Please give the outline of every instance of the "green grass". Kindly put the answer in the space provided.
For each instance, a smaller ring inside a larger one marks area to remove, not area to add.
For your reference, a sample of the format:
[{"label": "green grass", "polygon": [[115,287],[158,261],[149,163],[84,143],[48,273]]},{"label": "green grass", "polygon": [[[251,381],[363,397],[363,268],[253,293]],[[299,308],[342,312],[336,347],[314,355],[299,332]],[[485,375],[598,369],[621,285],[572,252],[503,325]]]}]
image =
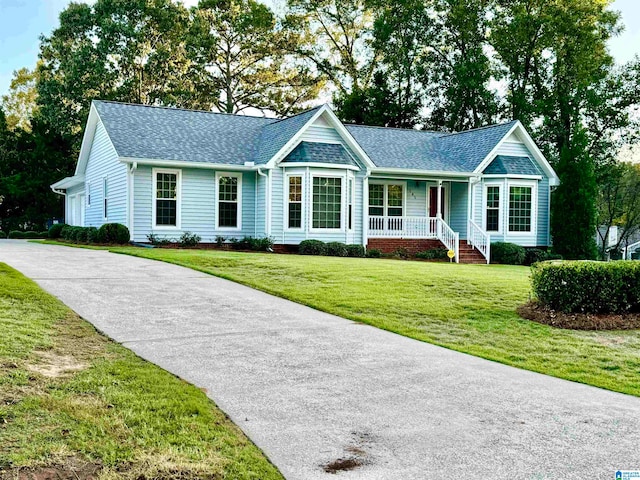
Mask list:
[{"label": "green grass", "polygon": [[116,247],[111,251],[182,265],[234,281],[331,313],[424,341],[517,367],[633,395],[640,396],[640,331],[584,332],[558,329],[522,319],[515,313],[516,307],[528,301],[530,293],[529,269],[525,267],[414,262],[392,260],[297,256],[199,250],[181,250]]},{"label": "green grass", "polygon": [[19,470],[51,468],[69,475],[70,469],[91,468],[98,470],[100,479],[179,478],[281,479],[279,472],[224,414],[200,390],[136,356],[128,350],[102,336],[53,297],[42,291],[37,285],[6,265],[0,263],[0,478],[16,478]]}]

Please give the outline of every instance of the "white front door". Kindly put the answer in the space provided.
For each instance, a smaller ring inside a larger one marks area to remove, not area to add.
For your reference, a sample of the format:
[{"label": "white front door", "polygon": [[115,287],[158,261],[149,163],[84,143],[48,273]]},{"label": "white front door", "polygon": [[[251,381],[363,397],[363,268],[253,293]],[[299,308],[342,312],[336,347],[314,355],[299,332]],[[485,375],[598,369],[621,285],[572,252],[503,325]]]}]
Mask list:
[{"label": "white front door", "polygon": [[86,225],[85,224],[85,194],[79,194],[77,197],[77,205],[78,213],[76,217],[77,225],[82,226]]}]

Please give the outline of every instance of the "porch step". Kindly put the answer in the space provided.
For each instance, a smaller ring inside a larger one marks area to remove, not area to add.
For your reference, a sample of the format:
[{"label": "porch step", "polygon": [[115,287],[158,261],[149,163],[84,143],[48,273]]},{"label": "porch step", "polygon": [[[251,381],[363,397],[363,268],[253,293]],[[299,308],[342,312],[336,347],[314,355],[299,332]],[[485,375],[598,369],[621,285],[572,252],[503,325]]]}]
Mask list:
[{"label": "porch step", "polygon": [[484,256],[476,249],[472,246],[465,243],[461,242],[459,248],[460,263],[469,264],[486,264],[486,260]]}]

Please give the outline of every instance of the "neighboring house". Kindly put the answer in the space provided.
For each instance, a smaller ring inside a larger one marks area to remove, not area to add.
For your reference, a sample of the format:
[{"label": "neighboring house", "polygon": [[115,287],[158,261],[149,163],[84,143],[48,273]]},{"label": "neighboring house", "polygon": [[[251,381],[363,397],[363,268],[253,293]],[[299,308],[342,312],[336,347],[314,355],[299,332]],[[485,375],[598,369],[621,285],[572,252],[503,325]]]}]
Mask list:
[{"label": "neighboring house", "polygon": [[297,245],[306,238],[359,244],[388,251],[401,247],[414,251],[442,244],[456,252],[456,260],[488,259],[490,241],[507,241],[530,247],[549,246],[549,209],[551,188],[559,183],[556,174],[519,121],[451,134],[436,132],[342,124],[327,105],[282,120],[99,101],[93,101],[75,174],[52,185],[53,190],[66,196],[66,222],[74,225],[99,226],[109,221],[127,225],[133,241],[146,242],[150,233],[162,238],[178,238],[185,230],[200,235],[203,242],[215,242],[216,238],[271,237],[276,245]]}]

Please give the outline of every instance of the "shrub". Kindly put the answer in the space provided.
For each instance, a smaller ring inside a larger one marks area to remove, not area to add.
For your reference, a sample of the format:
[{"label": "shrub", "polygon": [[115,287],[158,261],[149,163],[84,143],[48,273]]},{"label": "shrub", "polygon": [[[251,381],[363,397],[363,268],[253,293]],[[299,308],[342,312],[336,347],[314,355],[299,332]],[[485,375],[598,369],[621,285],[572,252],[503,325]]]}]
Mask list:
[{"label": "shrub", "polygon": [[379,258],[383,255],[382,254],[381,250],[377,249],[368,249],[366,253],[366,256],[369,258]]},{"label": "shrub", "polygon": [[0,239],[6,239],[7,237],[6,233],[2,231],[0,231]]},{"label": "shrub", "polygon": [[346,246],[348,255],[350,257],[365,257],[366,253],[365,249],[363,245],[355,244],[351,244]]},{"label": "shrub", "polygon": [[393,253],[392,251],[392,256],[397,258],[404,259],[408,259],[409,257],[409,253],[408,249],[404,247],[399,247],[401,248],[397,248]]},{"label": "shrub", "polygon": [[273,240],[269,237],[259,238],[255,238],[249,237],[248,243],[251,250],[260,251],[272,251],[273,244]]},{"label": "shrub", "polygon": [[521,265],[524,263],[526,254],[524,247],[512,243],[504,242],[496,242],[491,244],[491,260],[495,263],[514,265]]},{"label": "shrub", "polygon": [[559,263],[538,263],[532,267],[532,284],[534,293],[540,302],[555,310],[559,310],[568,313],[613,313],[640,312],[640,263],[631,261],[605,262],[583,261],[572,261]]},{"label": "shrub", "polygon": [[530,248],[525,250],[525,256],[524,265],[531,265],[535,263],[544,261],[549,260],[549,254],[545,251],[540,249],[534,248]]},{"label": "shrub", "polygon": [[437,247],[439,248],[434,248],[419,252],[415,254],[415,257],[423,259],[431,260],[438,259],[448,259],[447,252],[448,254],[448,249],[443,247]]},{"label": "shrub", "polygon": [[157,246],[165,246],[170,244],[171,240],[170,239],[162,238],[158,237],[158,235],[152,233],[147,235],[147,238],[152,245]]},{"label": "shrub", "polygon": [[14,230],[9,232],[8,237],[10,239],[23,239],[24,237],[24,232],[16,230]]},{"label": "shrub", "polygon": [[183,247],[196,247],[201,240],[200,236],[194,233],[190,232],[184,232],[178,240],[178,244]]},{"label": "shrub", "polygon": [[101,226],[98,234],[101,242],[105,243],[124,244],[129,243],[130,237],[130,233],[128,228],[124,225],[117,223],[108,223]]},{"label": "shrub", "polygon": [[253,237],[247,236],[246,236],[241,239],[236,238],[232,238],[230,239],[232,248],[234,249],[241,250],[247,250],[251,249],[251,246],[253,241]]},{"label": "shrub", "polygon": [[325,255],[326,251],[326,245],[324,242],[317,240],[303,240],[299,245],[299,253],[303,255]]},{"label": "shrub", "polygon": [[75,236],[74,241],[79,242],[86,243],[88,240],[88,233],[87,228],[83,227],[77,227],[75,232]]},{"label": "shrub", "polygon": [[94,227],[87,227],[85,228],[86,234],[86,241],[90,243],[99,243],[99,232],[98,228]]},{"label": "shrub", "polygon": [[225,237],[221,236],[216,236],[215,238],[215,242],[217,245],[217,246],[221,247],[224,243],[226,239]]},{"label": "shrub", "polygon": [[326,245],[326,255],[331,256],[344,257],[348,256],[348,251],[347,247],[344,243],[338,242],[327,242]]}]

